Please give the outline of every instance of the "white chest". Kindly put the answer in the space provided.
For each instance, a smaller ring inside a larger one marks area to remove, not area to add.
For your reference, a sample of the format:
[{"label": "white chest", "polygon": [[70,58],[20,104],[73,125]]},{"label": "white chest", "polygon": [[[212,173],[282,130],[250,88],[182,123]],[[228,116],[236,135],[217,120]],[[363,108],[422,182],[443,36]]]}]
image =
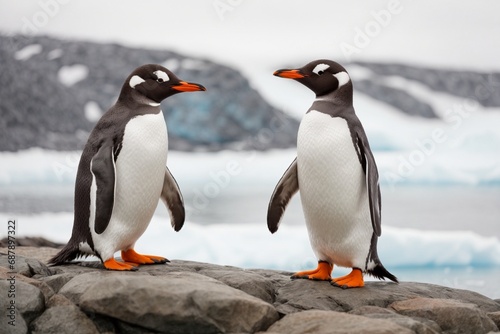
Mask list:
[{"label": "white chest", "polygon": [[[150,114],[136,117],[128,122],[125,128],[121,151],[116,162],[116,190],[117,200],[122,201],[129,206],[156,206],[162,188],[166,165],[168,144],[167,130],[162,111],[158,115]],[[156,201],[153,205],[152,201]],[[115,205],[120,203],[116,202]]]},{"label": "white chest", "polygon": [[346,120],[315,111],[311,111],[302,118],[298,134],[297,159],[299,186],[303,209],[311,243],[319,258],[348,266],[352,265],[349,259],[367,257],[364,249],[360,252],[366,255],[360,256],[352,254],[355,249],[354,244],[368,245],[372,233],[364,173],[354,146],[350,131]]}]

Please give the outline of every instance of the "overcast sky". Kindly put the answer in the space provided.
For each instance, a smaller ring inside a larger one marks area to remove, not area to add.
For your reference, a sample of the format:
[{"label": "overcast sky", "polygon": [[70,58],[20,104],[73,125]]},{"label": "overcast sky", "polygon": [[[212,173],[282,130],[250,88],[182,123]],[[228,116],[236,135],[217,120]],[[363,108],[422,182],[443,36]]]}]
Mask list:
[{"label": "overcast sky", "polygon": [[250,72],[249,67],[258,68],[268,71],[282,64],[299,64],[316,58],[331,58],[343,63],[352,59],[397,61],[437,66],[492,70],[500,70],[500,19],[500,1],[493,0],[477,1],[426,0],[412,1],[385,0],[345,1],[277,0],[199,0],[177,1],[155,0],[144,1],[116,0],[97,1],[57,0],[20,1],[0,0],[0,32],[24,32],[100,41],[110,41],[130,45],[168,49],[198,56],[207,57]]}]

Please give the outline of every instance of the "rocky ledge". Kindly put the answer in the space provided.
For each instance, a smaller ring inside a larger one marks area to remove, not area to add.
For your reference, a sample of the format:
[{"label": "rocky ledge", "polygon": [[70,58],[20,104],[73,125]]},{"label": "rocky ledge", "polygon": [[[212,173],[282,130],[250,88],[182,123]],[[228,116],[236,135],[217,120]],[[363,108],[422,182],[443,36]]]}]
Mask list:
[{"label": "rocky ledge", "polygon": [[[490,299],[474,292],[421,283],[403,282],[399,284],[384,282],[367,282],[365,288],[346,290],[333,287],[329,283],[304,280],[289,280],[290,273],[283,271],[239,268],[187,261],[175,260],[165,265],[141,266],[138,272],[114,272],[103,270],[98,262],[87,262],[57,267],[48,267],[44,264],[58,249],[48,247],[16,247],[15,274],[11,274],[7,250],[0,248],[0,306],[2,314],[1,332],[24,333],[250,333],[258,332],[265,333],[483,333],[496,332],[500,326],[500,301]],[[12,300],[16,308],[15,327],[8,324]]]}]

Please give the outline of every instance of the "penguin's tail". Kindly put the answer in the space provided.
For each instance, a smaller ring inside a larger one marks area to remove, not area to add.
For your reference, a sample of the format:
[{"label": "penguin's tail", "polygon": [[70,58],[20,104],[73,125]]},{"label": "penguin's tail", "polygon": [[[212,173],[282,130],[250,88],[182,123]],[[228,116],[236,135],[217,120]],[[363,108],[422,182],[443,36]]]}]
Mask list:
[{"label": "penguin's tail", "polygon": [[372,276],[381,280],[385,280],[387,278],[395,283],[399,283],[397,277],[390,273],[382,264],[378,256],[377,249],[377,243],[378,239],[377,234],[373,233],[371,242],[369,258],[368,256],[367,261],[367,265],[369,261],[375,265],[373,268],[365,270],[366,272]]},{"label": "penguin's tail", "polygon": [[371,269],[367,270],[367,273],[374,277],[379,279],[384,281],[386,277],[387,278],[392,281],[396,283],[399,283],[397,277],[392,274],[379,262],[378,262],[373,269]]},{"label": "penguin's tail", "polygon": [[77,244],[71,242],[67,242],[69,243],[60,251],[53,257],[48,261],[49,266],[50,265],[61,265],[65,263],[67,263],[81,256],[84,256],[88,254],[86,254],[80,251],[80,250]]}]

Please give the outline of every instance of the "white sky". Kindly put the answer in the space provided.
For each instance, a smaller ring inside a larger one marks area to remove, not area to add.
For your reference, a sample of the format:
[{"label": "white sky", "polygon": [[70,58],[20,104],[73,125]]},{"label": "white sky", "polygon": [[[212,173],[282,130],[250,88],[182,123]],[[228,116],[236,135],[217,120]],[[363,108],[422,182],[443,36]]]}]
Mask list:
[{"label": "white sky", "polygon": [[[0,0],[0,32],[18,32],[35,27],[38,33],[97,41],[111,41],[129,45],[169,49],[197,56],[202,56],[240,68],[247,73],[255,71],[270,71],[288,64],[297,66],[314,59],[329,58],[342,62],[347,62],[339,46],[349,44],[355,46],[356,33],[371,28],[373,33],[368,45],[361,48],[355,59],[393,61],[447,67],[493,70],[500,70],[500,19],[500,1],[492,0],[477,1],[427,0],[412,1],[404,0],[367,0],[354,2],[297,0],[190,0],[183,1],[151,0],[141,2],[128,0],[79,0],[54,0],[22,1]],[[398,8],[382,25],[375,20],[373,12],[379,13],[391,7]],[[216,12],[215,5],[231,9],[221,13]]]}]

